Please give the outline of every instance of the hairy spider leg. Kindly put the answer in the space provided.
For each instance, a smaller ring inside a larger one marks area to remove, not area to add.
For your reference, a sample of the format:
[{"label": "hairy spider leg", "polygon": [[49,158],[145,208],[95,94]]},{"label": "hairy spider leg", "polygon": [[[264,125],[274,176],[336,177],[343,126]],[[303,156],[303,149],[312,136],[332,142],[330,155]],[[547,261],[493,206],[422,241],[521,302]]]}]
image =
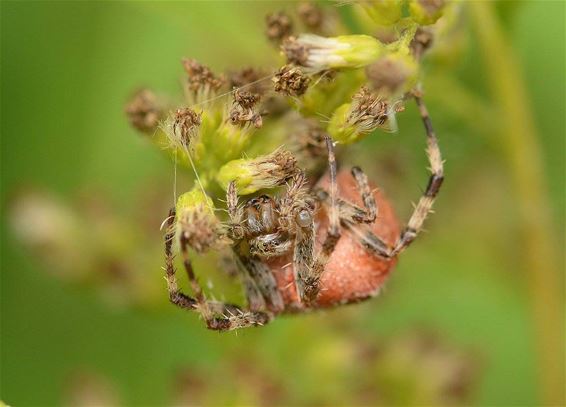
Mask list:
[{"label": "hairy spider leg", "polygon": [[[277,282],[271,271],[260,259],[244,254],[239,243],[234,245],[233,249],[236,260],[241,276],[246,296],[250,310],[257,311],[261,309],[265,310],[267,304],[272,311],[277,312],[283,311],[285,305],[282,297],[277,287]],[[238,196],[236,187],[233,181],[228,185],[227,192],[227,206],[230,219],[229,233],[235,241],[241,240],[245,234],[243,222],[244,222],[244,217],[242,209],[238,204]]]},{"label": "hairy spider leg", "polygon": [[165,237],[165,274],[170,301],[180,308],[194,310],[200,313],[205,321],[208,328],[214,330],[225,331],[252,326],[264,325],[269,322],[271,318],[268,314],[261,312],[252,312],[242,309],[236,305],[213,301],[207,301],[193,271],[191,263],[188,257],[187,244],[182,238],[180,244],[184,260],[184,266],[193,290],[195,294],[195,299],[181,292],[176,277],[176,270],[174,266],[174,257],[172,248],[175,237],[174,222],[175,224],[175,210],[171,208],[166,224],[167,231]]},{"label": "hairy spider leg", "polygon": [[[365,225],[374,222],[377,217],[378,209],[374,195],[371,190],[365,173],[358,167],[353,167],[351,172],[365,207],[364,209],[344,199],[338,198],[337,203],[340,221],[341,225],[353,232],[362,246],[372,253],[387,258],[392,257],[392,248],[387,245],[384,241],[373,233],[370,227]],[[328,192],[321,189],[316,192],[317,199],[326,207],[331,206]]]},{"label": "hairy spider leg", "polygon": [[333,142],[329,136],[325,136],[325,139],[328,152],[328,158],[330,178],[330,191],[329,198],[330,202],[329,215],[329,225],[328,230],[320,251],[316,256],[314,256],[316,231],[313,217],[310,227],[301,229],[301,235],[297,237],[294,258],[294,265],[300,296],[302,301],[308,304],[314,302],[320,290],[320,279],[331,256],[341,236],[338,202],[338,191],[336,175],[337,171],[336,166],[336,161]]},{"label": "hairy spider leg", "polygon": [[[338,205],[341,223],[355,234],[364,248],[376,255],[386,258],[391,258],[396,256],[413,242],[421,228],[430,211],[444,179],[443,170],[443,164],[437,138],[433,129],[430,117],[420,95],[416,94],[415,99],[425,128],[427,139],[427,155],[430,165],[431,175],[426,189],[415,208],[407,224],[393,248],[387,244],[367,227],[360,224],[372,216],[371,206],[375,206],[375,200],[371,201],[374,196],[368,197],[367,192],[368,188],[360,169],[356,167],[352,168],[352,173],[355,178],[367,211],[364,219],[363,210],[357,206],[339,199]],[[319,191],[317,195],[319,199],[328,205],[329,197],[325,191]]]}]

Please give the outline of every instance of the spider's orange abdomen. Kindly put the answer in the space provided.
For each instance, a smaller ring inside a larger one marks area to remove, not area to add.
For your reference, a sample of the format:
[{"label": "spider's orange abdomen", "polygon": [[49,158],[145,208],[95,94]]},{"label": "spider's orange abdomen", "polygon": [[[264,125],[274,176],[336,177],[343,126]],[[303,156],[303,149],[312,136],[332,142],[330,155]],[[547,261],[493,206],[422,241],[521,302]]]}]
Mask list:
[{"label": "spider's orange abdomen", "polygon": [[[361,245],[350,231],[342,228],[342,236],[328,262],[322,279],[320,292],[315,303],[314,307],[325,307],[359,301],[377,295],[395,264],[396,258],[388,260],[368,252]],[[394,245],[400,233],[399,223],[392,206],[382,193],[375,189],[374,194],[378,209],[377,220],[369,226],[374,233],[390,246]],[[270,262],[286,305],[290,310],[305,307],[300,302],[293,279],[292,255],[283,257]],[[349,171],[343,170],[338,173],[337,182],[340,197],[362,207],[363,203],[354,181]],[[317,253],[320,249],[321,243],[324,239],[328,225],[328,216],[323,208],[317,214]],[[328,177],[324,177],[317,186],[327,189],[328,185]]]}]

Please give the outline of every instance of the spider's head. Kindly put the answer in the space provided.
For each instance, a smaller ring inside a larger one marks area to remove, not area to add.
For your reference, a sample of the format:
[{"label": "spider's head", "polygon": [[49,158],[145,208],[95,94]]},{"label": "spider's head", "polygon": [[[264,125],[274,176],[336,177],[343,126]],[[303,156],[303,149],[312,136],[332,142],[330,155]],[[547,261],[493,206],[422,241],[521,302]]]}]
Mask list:
[{"label": "spider's head", "polygon": [[251,234],[256,235],[268,233],[272,233],[276,230],[278,222],[278,215],[276,209],[276,203],[274,199],[267,195],[262,195],[258,197],[250,199],[246,204],[244,208],[245,212],[245,220],[247,224],[247,227]]}]

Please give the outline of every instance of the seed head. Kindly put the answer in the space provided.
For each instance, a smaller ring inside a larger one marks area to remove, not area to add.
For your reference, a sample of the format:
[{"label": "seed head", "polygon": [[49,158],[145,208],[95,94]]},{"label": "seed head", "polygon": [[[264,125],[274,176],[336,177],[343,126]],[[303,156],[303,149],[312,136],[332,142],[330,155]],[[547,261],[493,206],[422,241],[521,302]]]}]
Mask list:
[{"label": "seed head", "polygon": [[256,128],[260,128],[262,125],[262,116],[253,109],[259,100],[259,97],[255,94],[237,89],[234,89],[234,100],[229,115],[230,121],[234,124],[245,125],[252,122]]},{"label": "seed head", "polygon": [[268,39],[276,43],[278,43],[291,34],[293,29],[292,22],[289,16],[280,10],[279,12],[267,14],[265,19],[266,23],[266,30],[265,32]]},{"label": "seed head", "polygon": [[198,129],[201,124],[202,113],[197,113],[193,110],[189,108],[179,108],[167,122],[166,133],[171,145],[181,148],[191,148],[195,138],[198,133]]},{"label": "seed head", "polygon": [[160,121],[163,117],[164,112],[162,108],[159,104],[155,95],[150,89],[142,89],[135,93],[126,106],[125,109],[126,114],[131,125],[143,133],[150,134],[154,132],[158,126]]},{"label": "seed head", "polygon": [[308,85],[310,81],[309,77],[304,74],[300,68],[292,65],[285,65],[276,73],[272,79],[274,83],[274,91],[282,93],[291,96],[300,96],[304,94],[308,88]]},{"label": "seed head", "polygon": [[188,75],[187,86],[190,91],[196,93],[204,89],[216,91],[224,85],[224,79],[216,77],[210,69],[206,66],[201,64],[194,59],[183,59],[182,63],[185,70]]}]

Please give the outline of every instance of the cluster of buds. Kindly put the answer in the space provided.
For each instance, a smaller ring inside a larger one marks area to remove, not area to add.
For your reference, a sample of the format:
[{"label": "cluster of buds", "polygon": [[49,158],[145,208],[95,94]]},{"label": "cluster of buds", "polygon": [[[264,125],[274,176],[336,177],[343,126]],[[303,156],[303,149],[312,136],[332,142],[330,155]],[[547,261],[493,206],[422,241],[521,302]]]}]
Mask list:
[{"label": "cluster of buds", "polygon": [[[396,132],[395,114],[403,110],[402,101],[414,88],[419,80],[421,60],[433,43],[435,24],[447,8],[441,0],[361,0],[348,5],[365,14],[359,25],[369,28],[367,34],[350,34],[339,20],[335,8],[325,8],[309,2],[298,4],[294,13],[279,11],[267,15],[265,32],[268,40],[280,49],[287,63],[273,70],[246,68],[219,74],[193,59],[183,59],[182,65],[186,74],[184,85],[186,104],[166,112],[149,91],[138,95],[128,106],[127,112],[132,124],[147,134],[152,133],[152,140],[172,152],[178,163],[188,166],[196,176],[194,189],[180,196],[177,206],[177,230],[195,251],[202,252],[218,247],[222,242],[222,224],[214,209],[222,209],[224,192],[231,185],[242,195],[254,194],[283,185],[301,170],[314,177],[325,160],[325,138],[329,136],[338,144],[346,145],[358,142],[375,131]],[[388,33],[388,40],[377,33]]]}]

